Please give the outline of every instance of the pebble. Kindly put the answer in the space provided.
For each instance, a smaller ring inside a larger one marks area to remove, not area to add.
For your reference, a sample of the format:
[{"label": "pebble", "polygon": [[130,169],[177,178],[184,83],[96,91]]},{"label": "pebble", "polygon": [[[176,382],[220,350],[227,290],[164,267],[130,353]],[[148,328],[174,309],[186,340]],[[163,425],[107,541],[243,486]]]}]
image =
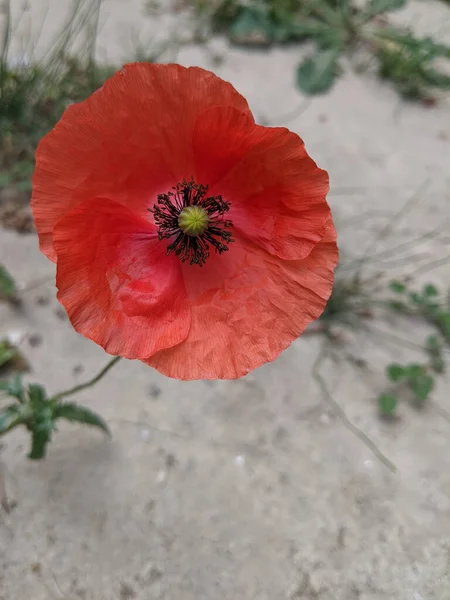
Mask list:
[{"label": "pebble", "polygon": [[142,441],[149,441],[151,437],[151,433],[150,430],[146,429],[143,429],[140,434]]},{"label": "pebble", "polygon": [[235,458],[235,464],[240,467],[243,467],[245,464],[245,457],[242,455],[237,455]]}]

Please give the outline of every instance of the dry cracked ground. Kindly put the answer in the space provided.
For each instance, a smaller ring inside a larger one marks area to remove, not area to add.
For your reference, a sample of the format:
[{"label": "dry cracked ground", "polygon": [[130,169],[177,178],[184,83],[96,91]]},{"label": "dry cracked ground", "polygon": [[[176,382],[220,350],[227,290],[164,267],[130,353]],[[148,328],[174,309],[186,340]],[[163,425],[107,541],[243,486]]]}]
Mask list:
[{"label": "dry cracked ground", "polygon": [[[237,381],[183,383],[166,378],[137,362],[122,361],[102,383],[77,398],[105,416],[113,432],[112,442],[89,430],[74,426],[61,427],[45,461],[35,464],[26,459],[27,439],[20,431],[4,439],[0,456],[9,495],[15,505],[9,514],[0,513],[0,599],[5,600],[400,600],[450,600],[450,455],[449,378],[441,378],[429,404],[421,412],[403,404],[398,421],[387,423],[377,418],[375,400],[384,385],[384,365],[397,358],[411,359],[425,332],[412,323],[381,319],[374,330],[348,335],[344,344],[319,366],[330,397],[311,372],[325,341],[318,336],[306,336],[294,343],[278,360]],[[369,75],[346,73],[328,96],[304,100],[293,86],[293,70],[300,52],[297,47],[259,52],[231,48],[217,37],[202,45],[179,45],[173,60],[212,69],[246,96],[259,122],[288,126],[303,137],[310,153],[331,175],[330,199],[340,231],[342,253],[362,253],[387,222],[374,218],[347,220],[363,213],[397,214],[388,235],[377,240],[377,251],[394,248],[390,263],[378,266],[388,278],[412,268],[421,280],[448,285],[450,270],[445,262],[431,272],[425,265],[448,254],[448,245],[425,233],[450,230],[450,104],[445,99],[432,109],[401,102],[394,92]],[[55,298],[52,265],[39,253],[36,237],[1,230],[0,257],[24,289],[22,310],[0,304],[0,333],[20,337],[33,371],[29,376],[56,391],[83,380],[100,369],[107,359],[102,350],[73,332]],[[104,0],[98,48],[99,56],[119,63],[129,56],[132,37],[148,44],[164,34],[177,42],[186,30],[172,13],[145,15],[138,1]],[[35,27],[49,3],[40,39],[50,36],[67,9],[66,0],[35,0],[21,26]],[[450,32],[437,4],[414,3],[404,17],[427,31]],[[397,468],[393,473],[358,434],[362,431]],[[406,260],[396,260],[398,245],[416,239]],[[406,348],[379,332],[393,333],[411,342]],[[356,366],[349,356],[364,357],[365,365]],[[404,215],[398,211],[416,194]]]}]

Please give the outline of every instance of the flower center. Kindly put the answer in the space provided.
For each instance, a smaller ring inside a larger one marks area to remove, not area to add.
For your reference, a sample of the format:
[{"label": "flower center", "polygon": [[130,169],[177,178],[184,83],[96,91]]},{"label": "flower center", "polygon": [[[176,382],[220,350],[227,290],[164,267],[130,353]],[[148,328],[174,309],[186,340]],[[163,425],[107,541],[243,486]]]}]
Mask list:
[{"label": "flower center", "polygon": [[223,200],[221,196],[207,196],[207,186],[197,184],[193,181],[184,180],[174,187],[172,191],[158,195],[156,204],[149,211],[153,213],[155,222],[158,227],[158,236],[160,240],[174,238],[167,248],[167,254],[174,252],[181,261],[203,266],[209,256],[209,247],[213,246],[216,252],[220,254],[228,250],[227,244],[232,243],[231,233],[226,230],[232,226],[232,221],[224,219],[224,215],[229,211],[230,204]]},{"label": "flower center", "polygon": [[205,209],[204,209],[199,206],[188,206],[182,210],[178,218],[178,223],[180,228],[186,235],[195,237],[204,233],[208,226],[209,219],[208,214]]}]

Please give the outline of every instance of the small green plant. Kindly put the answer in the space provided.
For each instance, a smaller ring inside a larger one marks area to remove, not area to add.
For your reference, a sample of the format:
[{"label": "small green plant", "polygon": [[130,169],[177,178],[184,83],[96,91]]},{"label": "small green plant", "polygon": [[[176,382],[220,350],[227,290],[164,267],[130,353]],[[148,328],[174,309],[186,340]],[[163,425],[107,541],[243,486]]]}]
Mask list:
[{"label": "small green plant", "polygon": [[[67,21],[51,40],[42,58],[30,62],[24,58],[18,65],[12,66],[9,49],[13,33],[12,13],[9,0],[5,4],[0,30],[0,194],[3,188],[12,188],[27,197],[31,191],[31,177],[34,167],[34,153],[39,140],[53,127],[69,104],[83,100],[99,87],[116,70],[111,67],[99,67],[94,60],[94,55],[100,5],[100,0],[70,0]],[[74,57],[72,51],[74,41],[85,37],[85,52]]]},{"label": "small green plant", "polygon": [[45,457],[47,446],[57,428],[58,420],[63,420],[80,423],[99,428],[109,435],[109,430],[103,419],[88,408],[72,402],[62,402],[62,399],[92,385],[102,378],[118,360],[117,356],[101,371],[99,375],[87,383],[49,397],[42,386],[35,384],[24,385],[22,374],[17,374],[9,381],[0,381],[0,391],[6,394],[13,401],[0,410],[0,436],[6,434],[13,429],[20,426],[25,427],[31,435],[31,446],[28,458],[38,460]]},{"label": "small green plant", "polygon": [[4,266],[0,264],[0,300],[4,300],[12,302],[16,302],[18,298],[17,289],[15,282],[13,278]]},{"label": "small green plant", "polygon": [[381,416],[390,417],[395,413],[402,388],[407,388],[412,392],[415,403],[419,406],[428,399],[435,384],[435,376],[443,374],[446,368],[444,357],[444,349],[446,344],[450,344],[450,302],[441,300],[441,295],[434,284],[425,284],[420,291],[411,290],[405,282],[395,280],[390,283],[390,289],[396,298],[388,301],[389,309],[408,315],[421,317],[436,327],[436,333],[428,336],[425,341],[424,350],[428,357],[428,361],[421,364],[411,363],[405,365],[393,363],[387,366],[386,375],[393,387],[390,391],[381,393],[377,399]]},{"label": "small green plant", "polygon": [[316,50],[299,64],[295,80],[300,90],[307,94],[322,94],[329,90],[341,71],[340,60],[343,55],[353,56],[355,51],[364,48],[370,52],[378,66],[378,72],[381,77],[392,82],[402,96],[412,99],[431,101],[435,89],[450,90],[450,77],[445,69],[439,70],[435,61],[450,59],[450,47],[437,43],[430,38],[417,38],[410,30],[389,25],[385,14],[406,7],[407,0],[368,0],[362,5],[351,0],[258,0],[251,2],[240,0],[224,0],[214,3],[192,1],[198,12],[212,11],[213,28],[227,32],[233,43],[268,45],[275,43],[313,41]]},{"label": "small green plant", "polygon": [[388,306],[393,310],[400,313],[412,315],[421,316],[436,327],[446,342],[450,344],[450,298],[444,298],[435,285],[431,284],[427,284],[423,286],[421,291],[411,290],[406,282],[394,280],[390,284],[390,288],[396,297],[388,302]]},{"label": "small green plant", "polygon": [[11,367],[13,368],[22,365],[23,363],[22,357],[18,349],[12,344],[8,340],[4,339],[5,340],[0,340],[0,370],[2,370]]},{"label": "small green plant", "polygon": [[[8,380],[0,380],[0,392],[14,401],[0,409],[0,436],[4,435],[16,427],[23,426],[31,433],[31,448],[28,457],[34,460],[45,458],[46,449],[59,420],[64,420],[85,424],[99,428],[109,435],[109,430],[103,419],[86,407],[70,402],[62,402],[63,399],[91,386],[101,379],[120,358],[114,357],[101,372],[91,380],[76,387],[49,397],[42,386],[35,384],[24,385],[23,373],[28,367],[26,360],[17,347],[7,339],[2,339],[0,343],[0,372],[13,370],[17,372],[13,378]],[[0,298],[17,303],[19,299],[17,288],[13,278],[4,266],[0,265]]]},{"label": "small green plant", "polygon": [[57,75],[44,67],[29,67],[12,70],[5,66],[3,88],[0,81],[0,126],[2,133],[0,144],[0,188],[13,186],[21,192],[31,192],[31,177],[34,167],[34,152],[38,142],[55,124],[69,104],[83,100],[102,84],[107,77],[114,71],[110,68],[101,68],[73,59],[62,59]]},{"label": "small green plant", "polygon": [[338,265],[333,290],[325,309],[319,319],[323,326],[325,332],[330,333],[330,329],[335,325],[342,325],[349,328],[356,329],[360,327],[363,321],[372,317],[375,292],[379,277],[375,276],[368,279],[363,278],[358,271],[348,277],[341,275],[341,270]]},{"label": "small green plant", "polygon": [[398,403],[398,393],[401,385],[406,385],[412,393],[415,402],[420,405],[427,400],[434,386],[434,378],[430,371],[429,366],[425,364],[410,363],[405,365],[393,363],[386,367],[386,373],[388,380],[394,384],[395,388],[389,393],[383,392],[378,399],[378,403],[381,415],[385,417],[391,416],[395,413]]}]

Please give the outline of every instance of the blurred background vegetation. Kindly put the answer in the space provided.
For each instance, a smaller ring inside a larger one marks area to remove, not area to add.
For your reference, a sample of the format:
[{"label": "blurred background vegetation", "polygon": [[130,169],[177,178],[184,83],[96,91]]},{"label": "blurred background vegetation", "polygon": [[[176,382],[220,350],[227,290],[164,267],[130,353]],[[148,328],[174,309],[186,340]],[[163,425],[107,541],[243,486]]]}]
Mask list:
[{"label": "blurred background vegetation", "polygon": [[368,0],[362,3],[349,0],[257,0],[250,2],[243,0],[191,0],[199,17],[210,19],[213,31],[225,33],[234,44],[265,46],[286,43],[311,43],[315,46],[310,56],[299,63],[296,78],[299,89],[306,94],[319,94],[328,91],[341,71],[341,58],[360,58],[362,53],[366,54],[365,68],[375,68],[382,78],[390,81],[403,97],[418,100],[431,100],[435,90],[450,90],[450,71],[437,66],[438,59],[450,59],[450,47],[436,42],[429,37],[420,38],[407,28],[392,25],[389,20],[390,13],[406,7],[407,0]]}]

